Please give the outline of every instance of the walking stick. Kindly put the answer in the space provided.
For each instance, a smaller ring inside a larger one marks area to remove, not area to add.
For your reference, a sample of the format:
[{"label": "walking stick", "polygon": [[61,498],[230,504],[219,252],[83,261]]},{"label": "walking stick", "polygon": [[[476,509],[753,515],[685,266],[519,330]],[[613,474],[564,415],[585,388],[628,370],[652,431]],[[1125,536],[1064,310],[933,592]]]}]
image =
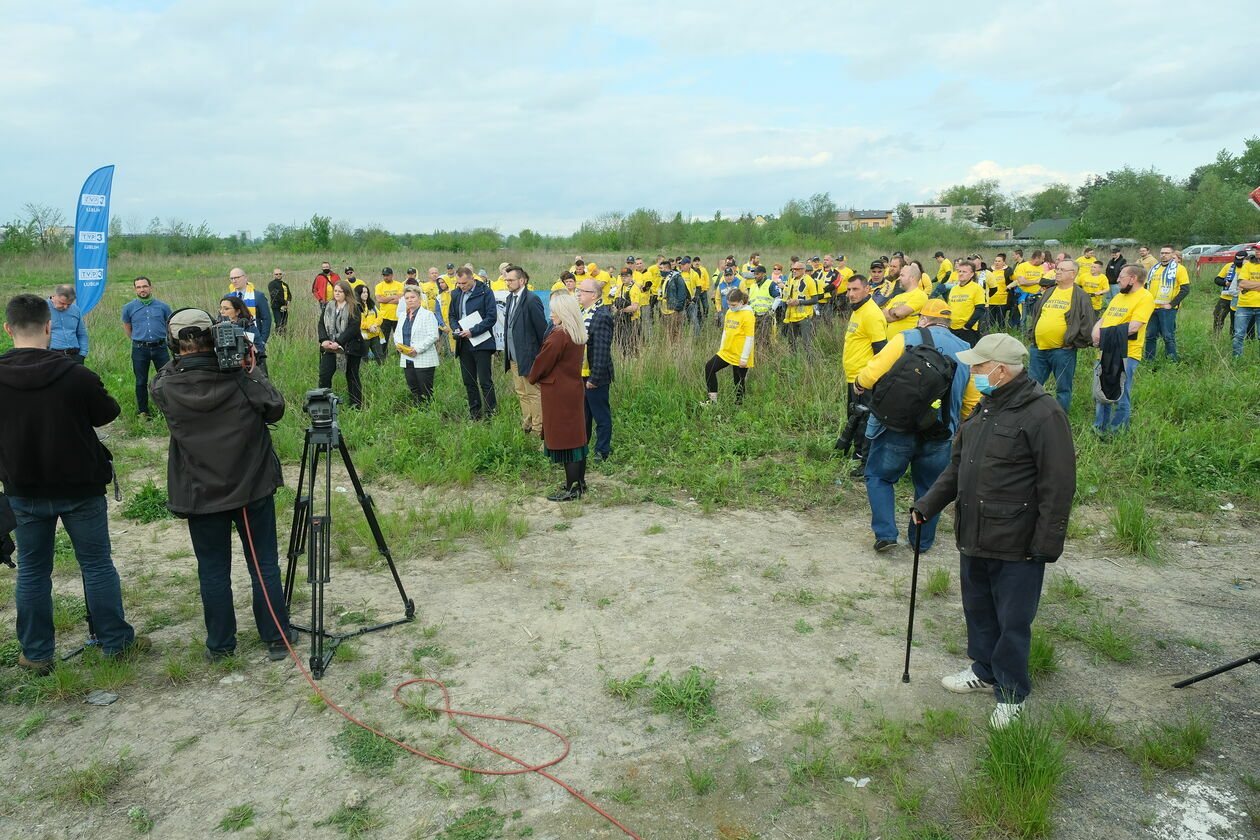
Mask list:
[{"label": "walking stick", "polygon": [[913,568],[906,642],[904,669],[902,677],[902,683],[910,683],[909,669],[913,631],[914,614],[917,588],[917,576],[919,568],[919,561],[922,532],[925,522],[918,525],[914,542]]}]

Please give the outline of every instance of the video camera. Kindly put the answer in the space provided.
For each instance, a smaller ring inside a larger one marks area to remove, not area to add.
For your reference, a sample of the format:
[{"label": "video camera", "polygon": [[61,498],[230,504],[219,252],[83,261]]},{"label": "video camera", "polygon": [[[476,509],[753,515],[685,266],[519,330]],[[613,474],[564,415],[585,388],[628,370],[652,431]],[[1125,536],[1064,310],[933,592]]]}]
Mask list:
[{"label": "video camera", "polygon": [[249,348],[244,329],[235,323],[229,322],[222,322],[214,325],[210,328],[213,341],[213,348],[219,369],[225,371],[236,370],[242,367],[249,352]]},{"label": "video camera", "polygon": [[870,408],[860,402],[854,402],[847,421],[834,447],[838,452],[847,453],[851,449],[856,438],[859,433],[863,434]]},{"label": "video camera", "polygon": [[328,428],[337,425],[337,407],[339,400],[330,388],[323,388],[306,391],[303,411],[311,418],[312,428]]}]

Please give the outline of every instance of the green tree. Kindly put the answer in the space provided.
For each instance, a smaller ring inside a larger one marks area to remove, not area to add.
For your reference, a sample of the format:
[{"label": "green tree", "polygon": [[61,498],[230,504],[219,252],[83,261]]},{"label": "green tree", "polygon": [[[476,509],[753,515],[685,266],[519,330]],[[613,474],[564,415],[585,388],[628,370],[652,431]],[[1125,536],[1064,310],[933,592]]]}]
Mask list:
[{"label": "green tree", "polygon": [[332,222],[331,217],[314,214],[308,224],[313,244],[316,249],[325,249],[330,248],[332,232]]},{"label": "green tree", "polygon": [[1127,167],[1121,170],[1107,173],[1105,184],[1094,191],[1082,216],[1083,227],[1094,237],[1131,237],[1150,242],[1165,242],[1180,241],[1185,233],[1188,195],[1183,185],[1152,169],[1136,170]]},{"label": "green tree", "polygon": [[1029,202],[1029,211],[1033,219],[1052,218],[1056,219],[1077,217],[1080,211],[1078,202],[1073,190],[1066,183],[1054,183],[1049,185],[1041,191],[1031,196]]},{"label": "green tree", "polygon": [[1257,226],[1256,211],[1244,200],[1243,195],[1235,184],[1226,181],[1213,172],[1202,177],[1186,211],[1187,222],[1186,233],[1191,241],[1202,243],[1213,242],[1227,245],[1249,238]]},{"label": "green tree", "polygon": [[911,205],[905,201],[896,205],[894,211],[894,229],[899,233],[905,231],[914,223],[915,219]]}]

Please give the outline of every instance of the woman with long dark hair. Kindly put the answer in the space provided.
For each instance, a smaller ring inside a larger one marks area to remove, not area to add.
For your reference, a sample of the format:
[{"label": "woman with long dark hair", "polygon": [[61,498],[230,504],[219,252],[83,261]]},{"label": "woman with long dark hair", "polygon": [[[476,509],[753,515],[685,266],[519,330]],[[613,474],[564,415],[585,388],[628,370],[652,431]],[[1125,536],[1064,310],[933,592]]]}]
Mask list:
[{"label": "woman with long dark hair", "polygon": [[324,308],[317,325],[317,331],[320,344],[319,388],[330,388],[339,359],[343,359],[350,405],[355,408],[362,408],[362,391],[360,377],[360,365],[365,352],[360,325],[360,311],[352,285],[342,279],[334,285],[331,299]]}]

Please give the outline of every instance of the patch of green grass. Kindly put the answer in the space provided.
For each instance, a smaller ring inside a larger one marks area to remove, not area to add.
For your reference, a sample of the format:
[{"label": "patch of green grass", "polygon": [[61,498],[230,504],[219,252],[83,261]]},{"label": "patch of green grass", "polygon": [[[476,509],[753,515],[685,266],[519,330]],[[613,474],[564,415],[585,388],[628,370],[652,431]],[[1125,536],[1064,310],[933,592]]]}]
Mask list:
[{"label": "patch of green grass", "polygon": [[0,644],[0,667],[12,668],[17,666],[22,651],[20,642],[14,638]]},{"label": "patch of green grass", "polygon": [[239,832],[254,824],[255,813],[253,805],[247,804],[231,807],[216,827],[217,830],[227,832]]},{"label": "patch of green grass", "polygon": [[713,694],[717,681],[715,677],[707,676],[703,668],[693,665],[680,678],[675,678],[667,671],[663,673],[652,683],[651,708],[655,711],[682,715],[690,722],[693,728],[700,727],[716,719],[717,715],[713,700]]},{"label": "patch of green grass", "polygon": [[961,736],[967,731],[967,721],[960,713],[952,709],[939,709],[929,708],[922,711],[922,729],[925,737],[932,740],[943,740]]},{"label": "patch of green grass", "polygon": [[1113,542],[1115,546],[1134,555],[1141,560],[1154,564],[1162,564],[1165,558],[1158,544],[1160,524],[1158,517],[1148,512],[1148,505],[1144,498],[1126,497],[1118,500],[1110,515],[1110,520],[1114,533]]},{"label": "patch of green grass", "polygon": [[24,740],[41,727],[47,720],[49,716],[47,712],[37,712],[29,715],[21,721],[14,731],[15,738],[19,740]]},{"label": "patch of green grass", "polygon": [[1250,773],[1246,773],[1241,776],[1241,782],[1253,792],[1260,793],[1260,777]]},{"label": "patch of green grass", "polygon": [[[618,699],[627,701],[631,699],[643,688],[648,684],[650,671],[654,663],[654,658],[650,658],[642,670],[624,679],[619,679],[607,676],[604,681],[605,691],[611,696]],[[602,664],[598,669],[603,670]]]},{"label": "patch of green grass", "polygon": [[689,758],[684,758],[684,778],[696,796],[703,796],[710,792],[716,785],[716,776],[709,769],[698,769],[693,766]]},{"label": "patch of green grass", "polygon": [[121,513],[123,517],[137,521],[143,524],[165,519],[174,518],[167,507],[167,495],[165,491],[157,487],[150,478],[139,490],[133,492],[123,507]]},{"label": "patch of green grass", "polygon": [[778,720],[781,712],[787,705],[785,701],[771,695],[765,695],[757,694],[753,699],[751,704],[754,711],[762,718],[768,720]]},{"label": "patch of green grass", "polygon": [[951,576],[948,569],[938,567],[931,570],[925,583],[924,588],[925,594],[930,597],[940,597],[948,594],[951,580]]},{"label": "patch of green grass", "polygon": [[496,812],[494,808],[487,806],[467,811],[447,826],[443,832],[438,836],[438,840],[489,840],[500,836],[506,822],[506,817]]},{"label": "patch of green grass", "polygon": [[333,739],[334,744],[354,767],[370,772],[377,773],[392,768],[399,756],[404,753],[401,747],[357,725],[347,721],[340,732]]},{"label": "patch of green grass", "polygon": [[1174,770],[1192,766],[1199,752],[1209,743],[1212,730],[1211,722],[1204,714],[1189,708],[1181,722],[1162,722],[1140,729],[1137,734],[1137,739],[1125,752],[1150,775],[1155,767],[1164,770]]},{"label": "patch of green grass", "polygon": [[327,825],[336,827],[347,840],[357,840],[370,832],[385,826],[385,820],[365,802],[355,807],[342,806],[326,819],[315,823],[316,827]]},{"label": "patch of green grass", "polygon": [[1138,637],[1120,626],[1118,620],[1093,616],[1084,621],[1066,620],[1053,623],[1047,628],[1066,638],[1080,642],[1097,657],[1105,658],[1115,662],[1131,662],[1136,656],[1136,647]]},{"label": "patch of green grass", "polygon": [[813,626],[803,619],[799,619],[793,624],[793,629],[798,633],[803,635],[811,633],[815,630]]},{"label": "patch of green grass", "polygon": [[787,760],[789,779],[793,784],[830,786],[845,775],[844,769],[830,746],[819,746],[813,738],[806,738],[803,743],[792,751]]},{"label": "patch of green grass", "polygon": [[59,774],[57,780],[52,783],[46,792],[55,800],[62,803],[80,802],[90,805],[102,804],[110,792],[135,770],[137,764],[124,753],[117,761],[109,762],[94,760],[87,767]]},{"label": "patch of green grass", "polygon": [[782,582],[786,576],[786,565],[782,564],[777,564],[766,567],[762,572],[762,577],[773,582]]},{"label": "patch of green grass", "polygon": [[53,620],[54,628],[59,632],[67,632],[86,620],[87,612],[86,603],[82,597],[58,594],[53,594]]},{"label": "patch of green grass", "polygon": [[1115,724],[1107,718],[1105,713],[1085,703],[1065,701],[1051,707],[1049,712],[1050,720],[1070,740],[1088,746],[1115,746],[1118,742]]},{"label": "patch of green grass", "polygon": [[1038,684],[1042,677],[1055,673],[1059,670],[1056,648],[1048,633],[1039,627],[1033,627],[1032,633],[1028,665],[1028,672],[1034,684]]},{"label": "patch of green grass", "polygon": [[357,683],[360,689],[366,690],[379,689],[385,684],[385,675],[383,671],[377,670],[361,674],[357,678]]},{"label": "patch of green grass", "polygon": [[128,821],[134,831],[138,834],[144,835],[151,832],[155,824],[153,817],[149,814],[147,810],[140,806],[132,806],[127,812]]},{"label": "patch of green grass", "polygon": [[799,734],[808,738],[816,738],[826,734],[831,725],[822,718],[820,713],[816,709],[810,717],[794,726],[792,730],[795,734]]},{"label": "patch of green grass", "polygon": [[989,729],[976,774],[963,783],[960,800],[963,811],[983,824],[996,827],[1014,838],[1036,838],[1048,836],[1052,829],[1051,815],[1058,787],[1066,770],[1064,743],[1058,739],[1049,723],[1025,717],[1001,730]]},{"label": "patch of green grass", "polygon": [[609,790],[595,791],[595,795],[604,796],[613,801],[625,805],[635,805],[640,803],[643,798],[642,794],[638,788],[629,785]]},{"label": "patch of green grass", "polygon": [[657,524],[649,525],[645,530],[645,535],[656,535],[664,533],[666,529],[663,525]]}]

